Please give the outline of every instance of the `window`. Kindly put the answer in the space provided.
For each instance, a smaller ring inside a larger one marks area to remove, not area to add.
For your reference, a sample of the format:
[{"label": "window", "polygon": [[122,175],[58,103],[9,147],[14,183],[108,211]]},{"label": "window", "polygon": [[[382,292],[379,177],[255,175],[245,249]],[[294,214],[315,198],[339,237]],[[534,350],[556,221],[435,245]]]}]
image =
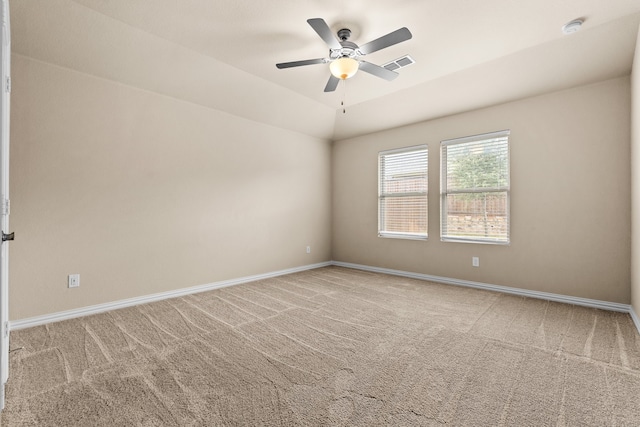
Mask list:
[{"label": "window", "polygon": [[509,167],[509,130],[493,133],[450,140],[441,142],[441,240],[467,242],[509,244],[509,200],[510,190]]},{"label": "window", "polygon": [[428,222],[427,212],[428,164],[428,154],[427,145],[380,152],[379,155],[379,187],[378,208],[379,212],[378,231],[379,237],[391,237],[411,239],[426,239]]}]

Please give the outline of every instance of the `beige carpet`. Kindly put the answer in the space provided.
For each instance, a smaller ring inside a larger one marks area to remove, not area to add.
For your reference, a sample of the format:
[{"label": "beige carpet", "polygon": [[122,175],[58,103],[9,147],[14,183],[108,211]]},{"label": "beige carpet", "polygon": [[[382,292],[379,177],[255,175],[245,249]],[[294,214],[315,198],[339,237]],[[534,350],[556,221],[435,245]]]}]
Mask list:
[{"label": "beige carpet", "polygon": [[640,338],[628,315],[336,267],[330,267],[14,332],[11,336],[11,368],[7,406],[2,415],[2,426],[42,425],[59,426],[291,426],[433,426],[437,425],[516,426],[640,426]]}]

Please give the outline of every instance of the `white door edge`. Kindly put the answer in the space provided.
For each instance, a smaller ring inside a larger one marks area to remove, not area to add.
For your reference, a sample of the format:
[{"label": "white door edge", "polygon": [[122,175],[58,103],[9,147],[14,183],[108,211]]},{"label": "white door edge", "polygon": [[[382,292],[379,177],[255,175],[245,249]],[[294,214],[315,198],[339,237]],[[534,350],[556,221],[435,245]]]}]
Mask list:
[{"label": "white door edge", "polygon": [[[0,212],[0,224],[2,232],[9,233],[9,130],[10,89],[11,87],[10,72],[11,48],[10,35],[9,0],[1,0],[2,4],[0,10],[2,27],[0,45],[1,54],[0,109],[0,201],[2,205]],[[8,300],[8,242],[3,242],[0,246],[0,410],[4,408],[5,398],[4,388],[9,376],[9,348],[8,311],[9,307]]]}]

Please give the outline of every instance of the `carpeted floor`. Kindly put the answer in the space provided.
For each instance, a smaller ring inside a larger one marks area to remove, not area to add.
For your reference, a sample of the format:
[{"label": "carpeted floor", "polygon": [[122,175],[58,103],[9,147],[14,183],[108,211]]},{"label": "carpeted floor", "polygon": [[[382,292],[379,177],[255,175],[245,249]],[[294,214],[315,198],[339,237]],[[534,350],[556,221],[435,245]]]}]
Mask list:
[{"label": "carpeted floor", "polygon": [[2,415],[2,426],[42,425],[47,426],[291,426],[434,426],[438,425],[519,426],[640,426],[640,338],[629,315],[336,267],[329,267],[14,332],[11,335],[11,376],[7,388],[7,406]]}]

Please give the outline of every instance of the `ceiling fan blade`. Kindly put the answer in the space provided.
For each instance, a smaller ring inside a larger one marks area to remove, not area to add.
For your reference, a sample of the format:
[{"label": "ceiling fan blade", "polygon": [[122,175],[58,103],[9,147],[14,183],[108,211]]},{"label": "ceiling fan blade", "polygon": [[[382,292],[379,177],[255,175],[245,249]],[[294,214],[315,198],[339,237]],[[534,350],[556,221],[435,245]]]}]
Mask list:
[{"label": "ceiling fan blade", "polygon": [[365,55],[382,49],[402,42],[411,39],[412,35],[410,31],[405,27],[402,28],[388,34],[363,45],[358,48]]},{"label": "ceiling fan blade", "polygon": [[337,39],[329,27],[323,19],[319,18],[313,18],[306,20],[309,24],[331,49],[341,49],[342,46]]},{"label": "ceiling fan blade", "polygon": [[396,71],[391,71],[383,67],[364,61],[360,61],[359,68],[361,70],[368,73],[384,79],[390,81],[394,80],[399,75]]},{"label": "ceiling fan blade", "polygon": [[314,59],[306,60],[281,63],[276,64],[276,67],[279,69],[289,68],[294,67],[310,65],[318,64],[322,64],[327,62],[326,59],[322,58],[317,58],[319,59]]},{"label": "ceiling fan blade", "polygon": [[324,90],[324,92],[331,92],[335,91],[340,80],[341,79],[336,78],[335,76],[331,75]]}]

